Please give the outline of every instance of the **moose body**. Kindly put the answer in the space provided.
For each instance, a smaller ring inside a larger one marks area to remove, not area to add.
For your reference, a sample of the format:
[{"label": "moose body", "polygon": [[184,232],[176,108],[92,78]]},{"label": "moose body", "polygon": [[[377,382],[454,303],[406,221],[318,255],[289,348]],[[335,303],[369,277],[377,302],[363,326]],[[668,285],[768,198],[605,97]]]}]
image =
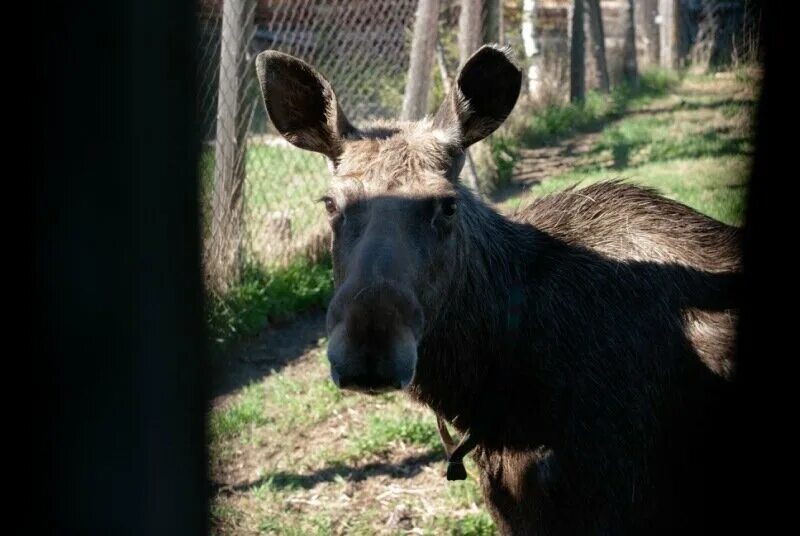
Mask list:
[{"label": "moose body", "polygon": [[727,399],[734,368],[735,293],[740,261],[738,231],[646,189],[614,181],[546,196],[507,219],[482,202],[457,181],[466,147],[495,130],[512,110],[519,92],[520,72],[503,51],[485,46],[464,65],[451,92],[434,118],[414,123],[389,123],[358,129],[346,121],[330,84],[305,62],[269,50],[258,57],[257,66],[267,109],[278,130],[294,145],[327,155],[334,175],[324,200],[332,228],[332,252],[336,290],[326,316],[332,377],[338,386],[370,393],[402,388],[461,431],[473,433],[478,445],[475,453],[484,497],[500,530],[508,534],[652,534],[703,528],[692,522],[707,509],[726,473],[723,451],[731,419]]}]

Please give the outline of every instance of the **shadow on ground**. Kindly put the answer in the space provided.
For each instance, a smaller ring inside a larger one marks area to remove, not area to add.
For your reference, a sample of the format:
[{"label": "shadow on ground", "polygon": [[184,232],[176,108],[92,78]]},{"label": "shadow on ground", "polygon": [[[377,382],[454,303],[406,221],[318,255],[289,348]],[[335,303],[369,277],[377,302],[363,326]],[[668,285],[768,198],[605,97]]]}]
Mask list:
[{"label": "shadow on ground", "polygon": [[318,347],[320,339],[325,336],[325,311],[316,311],[302,316],[287,324],[270,326],[261,332],[255,339],[241,343],[235,348],[214,360],[212,379],[212,398],[230,393],[255,381],[259,381],[273,373],[278,372],[290,363],[298,359],[310,351]]},{"label": "shadow on ground", "polygon": [[232,486],[224,486],[219,488],[218,492],[248,492],[266,484],[275,489],[309,489],[323,482],[332,482],[338,479],[344,479],[349,481],[358,482],[377,476],[388,476],[394,478],[412,478],[420,473],[424,467],[436,462],[444,462],[444,452],[440,447],[421,454],[410,456],[396,462],[375,462],[359,466],[357,465],[335,464],[307,474],[300,474],[282,471],[268,474],[256,481],[246,482]]},{"label": "shadow on ground", "polygon": [[[627,110],[598,121],[577,133],[555,143],[547,143],[540,146],[529,145],[520,149],[520,156],[509,184],[493,192],[490,199],[492,203],[498,204],[520,195],[537,184],[571,170],[576,170],[581,159],[596,151],[601,133],[608,127],[630,117],[667,115],[681,111],[713,110],[739,106],[750,107],[755,105],[755,99],[741,98],[724,98],[701,102],[688,101],[683,99],[672,105],[653,105],[633,110]],[[749,153],[742,151],[742,146],[750,140],[745,137],[721,138],[723,132],[718,129],[702,135],[702,141],[713,146],[711,150],[706,147],[702,156],[720,156]],[[597,162],[591,167],[612,170],[617,173],[630,167],[630,153],[636,146],[621,143],[606,148],[611,149],[612,159],[607,162]],[[655,160],[668,160],[676,158],[690,158],[699,156],[692,153],[684,153],[677,149],[671,154],[656,155]],[[697,92],[682,92],[677,95],[689,98],[698,96]]]}]

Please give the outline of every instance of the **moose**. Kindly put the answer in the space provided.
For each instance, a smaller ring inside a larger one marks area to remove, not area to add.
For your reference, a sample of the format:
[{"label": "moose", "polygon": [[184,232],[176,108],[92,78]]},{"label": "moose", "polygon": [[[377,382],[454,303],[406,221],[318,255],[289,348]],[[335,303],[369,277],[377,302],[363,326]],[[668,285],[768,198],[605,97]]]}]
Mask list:
[{"label": "moose", "polygon": [[614,180],[544,196],[512,216],[503,216],[458,181],[468,147],[497,130],[513,109],[520,93],[521,72],[506,49],[488,45],[475,52],[461,68],[449,94],[434,115],[415,122],[375,122],[358,128],[347,119],[328,80],[301,59],[274,51],[263,51],[255,61],[267,113],[279,133],[295,146],[327,156],[332,178],[322,201],[332,230],[331,249],[335,290],[326,315],[331,376],[337,387],[371,393],[402,389],[464,435],[475,462],[485,503],[503,534],[683,534],[711,528],[724,513],[718,511],[720,484],[730,472],[721,454],[732,435],[734,416],[728,400],[736,373],[735,342],[741,262],[741,232],[649,189]]}]

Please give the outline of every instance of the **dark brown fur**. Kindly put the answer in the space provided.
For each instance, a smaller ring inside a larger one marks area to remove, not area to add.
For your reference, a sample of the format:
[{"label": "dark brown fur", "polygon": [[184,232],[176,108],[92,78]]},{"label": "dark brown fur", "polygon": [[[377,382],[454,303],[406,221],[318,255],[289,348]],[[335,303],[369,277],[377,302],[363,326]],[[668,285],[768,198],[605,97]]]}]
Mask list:
[{"label": "dark brown fur", "polygon": [[[507,534],[619,534],[686,533],[712,525],[715,513],[703,510],[726,468],[719,461],[731,420],[726,403],[728,380],[736,373],[732,358],[739,263],[739,231],[646,189],[622,183],[604,183],[544,197],[508,219],[498,214],[456,181],[466,147],[498,126],[514,105],[519,88],[518,72],[501,52],[484,47],[462,69],[455,90],[433,120],[358,130],[343,117],[327,82],[298,60],[271,52],[259,58],[259,74],[270,115],[292,144],[327,154],[335,174],[326,200],[333,232],[334,274],[337,290],[328,311],[329,353],[335,382],[368,391],[400,386],[463,432],[469,429],[480,439],[475,454],[485,499],[500,529]],[[305,94],[299,105],[290,97],[310,85],[322,89]],[[454,214],[445,213],[449,203],[456,203]]]}]

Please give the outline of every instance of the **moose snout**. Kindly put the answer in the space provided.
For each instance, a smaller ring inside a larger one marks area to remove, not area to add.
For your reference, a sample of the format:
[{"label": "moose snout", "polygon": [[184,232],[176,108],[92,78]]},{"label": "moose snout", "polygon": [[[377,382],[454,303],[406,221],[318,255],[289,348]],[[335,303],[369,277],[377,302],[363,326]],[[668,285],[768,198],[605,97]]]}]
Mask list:
[{"label": "moose snout", "polygon": [[372,393],[405,388],[413,381],[417,358],[417,346],[423,323],[422,311],[414,296],[392,285],[385,284],[350,290],[346,285],[335,296],[328,310],[327,323],[329,337],[328,354],[332,378],[337,387]]}]

